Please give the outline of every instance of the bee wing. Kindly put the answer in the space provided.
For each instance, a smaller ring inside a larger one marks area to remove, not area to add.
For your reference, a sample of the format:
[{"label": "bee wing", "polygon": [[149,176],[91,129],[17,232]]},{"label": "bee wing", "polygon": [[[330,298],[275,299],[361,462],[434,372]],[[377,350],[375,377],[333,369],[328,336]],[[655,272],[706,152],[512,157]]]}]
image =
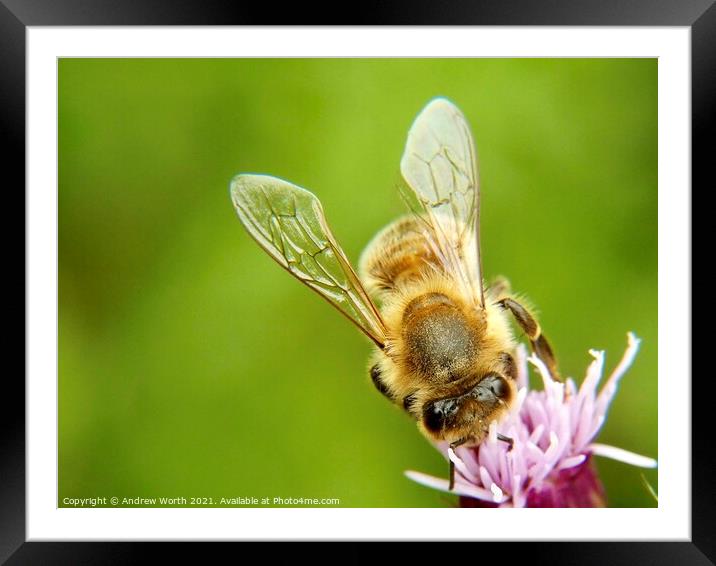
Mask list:
[{"label": "bee wing", "polygon": [[324,298],[354,323],[381,348],[385,342],[385,326],[377,309],[368,296],[345,254],[334,238],[326,222],[320,201],[308,191],[278,178],[260,175],[238,175],[231,182],[231,197],[239,218],[249,233],[268,254],[290,273]]},{"label": "bee wing", "polygon": [[435,98],[425,107],[415,120],[409,132],[406,146],[401,162],[401,174],[417,200],[419,215],[426,220],[428,240],[444,269],[456,278],[464,290],[484,307],[484,296],[479,241],[479,191],[476,150],[469,126],[462,112],[446,98]]}]

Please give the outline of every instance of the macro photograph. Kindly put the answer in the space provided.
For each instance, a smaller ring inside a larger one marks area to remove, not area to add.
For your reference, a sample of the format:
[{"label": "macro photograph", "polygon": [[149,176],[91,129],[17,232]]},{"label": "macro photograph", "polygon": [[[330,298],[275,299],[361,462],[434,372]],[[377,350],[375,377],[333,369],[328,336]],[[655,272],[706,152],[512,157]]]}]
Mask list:
[{"label": "macro photograph", "polygon": [[658,508],[658,169],[658,59],[652,58],[78,58],[58,58],[58,507],[574,508],[581,507]]}]

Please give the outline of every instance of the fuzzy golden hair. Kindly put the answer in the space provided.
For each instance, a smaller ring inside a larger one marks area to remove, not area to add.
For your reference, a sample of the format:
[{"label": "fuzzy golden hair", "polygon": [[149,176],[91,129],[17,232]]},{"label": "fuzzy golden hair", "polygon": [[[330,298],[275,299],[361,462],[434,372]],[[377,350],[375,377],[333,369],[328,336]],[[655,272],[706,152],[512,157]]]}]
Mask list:
[{"label": "fuzzy golden hair", "polygon": [[[423,432],[436,440],[454,441],[468,436],[475,444],[483,439],[491,421],[499,418],[514,397],[515,391],[513,380],[509,378],[511,357],[515,344],[506,313],[496,304],[497,296],[488,289],[483,308],[476,308],[473,299],[463,295],[450,273],[446,273],[436,261],[421,230],[419,217],[400,218],[380,232],[369,245],[361,257],[360,268],[362,279],[367,288],[381,303],[380,310],[387,330],[385,348],[376,350],[371,361],[373,375],[378,377],[386,395],[416,418]],[[506,397],[496,406],[466,398],[462,425],[458,422],[439,431],[426,429],[422,417],[426,406],[436,400],[460,397],[475,388],[486,375],[508,376]],[[504,285],[494,290],[502,294]]]}]

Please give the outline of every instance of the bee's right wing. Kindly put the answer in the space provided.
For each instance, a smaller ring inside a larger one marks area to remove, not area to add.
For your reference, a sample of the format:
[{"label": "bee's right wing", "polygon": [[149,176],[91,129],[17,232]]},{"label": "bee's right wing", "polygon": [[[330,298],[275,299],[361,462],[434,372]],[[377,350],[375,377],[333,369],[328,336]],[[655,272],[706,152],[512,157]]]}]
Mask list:
[{"label": "bee's right wing", "polygon": [[311,192],[275,177],[260,175],[238,175],[231,181],[231,197],[239,218],[249,233],[268,254],[290,273],[324,298],[354,323],[381,348],[385,345],[386,332],[384,323],[377,309],[367,294],[346,256],[334,238],[326,222],[320,202]]},{"label": "bee's right wing", "polygon": [[466,118],[458,108],[445,98],[434,98],[420,113],[411,127],[401,163],[401,173],[412,193],[407,193],[408,201],[426,222],[428,241],[444,269],[455,278],[456,283],[484,307],[484,296],[479,244],[479,192],[476,149]]}]

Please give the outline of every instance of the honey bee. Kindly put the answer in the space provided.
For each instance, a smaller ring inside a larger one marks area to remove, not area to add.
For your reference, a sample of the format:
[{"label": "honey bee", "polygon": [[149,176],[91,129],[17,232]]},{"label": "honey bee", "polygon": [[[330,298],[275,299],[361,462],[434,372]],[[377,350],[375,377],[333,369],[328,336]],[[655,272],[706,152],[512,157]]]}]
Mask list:
[{"label": "honey bee", "polygon": [[[281,179],[262,175],[237,175],[231,182],[231,197],[237,213],[249,233],[272,258],[304,284],[313,289],[350,320],[376,345],[368,371],[377,390],[416,420],[422,433],[432,441],[445,442],[451,447],[478,445],[486,438],[491,423],[504,415],[516,397],[514,349],[517,343],[509,322],[510,314],[527,337],[533,350],[558,380],[556,359],[533,314],[512,295],[507,280],[500,278],[488,287],[483,282],[479,234],[480,207],[476,149],[466,118],[456,106],[445,98],[435,98],[420,112],[410,128],[400,167],[411,213],[391,223],[373,238],[359,260],[359,277],[329,229],[319,200],[310,192]],[[454,469],[451,463],[450,486],[454,483]],[[511,438],[497,435],[511,446]]]}]

